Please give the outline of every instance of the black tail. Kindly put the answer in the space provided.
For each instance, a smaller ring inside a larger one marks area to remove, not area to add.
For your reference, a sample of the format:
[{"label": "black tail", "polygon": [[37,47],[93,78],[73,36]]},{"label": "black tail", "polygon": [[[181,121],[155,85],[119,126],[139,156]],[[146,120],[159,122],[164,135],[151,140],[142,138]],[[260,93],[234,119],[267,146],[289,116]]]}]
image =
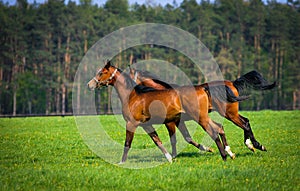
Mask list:
[{"label": "black tail", "polygon": [[[220,85],[216,86],[213,85],[205,87],[205,89],[207,93],[211,98],[213,100],[218,100],[224,102],[230,102],[230,103],[243,101],[249,98],[249,96],[235,96],[231,89],[228,86],[224,85]],[[224,91],[225,89],[225,93]]]},{"label": "black tail", "polygon": [[233,84],[237,89],[239,93],[239,94],[243,92],[244,89],[249,88],[256,90],[268,90],[272,89],[276,86],[276,82],[269,84],[268,81],[263,78],[261,74],[254,70],[254,71],[249,72],[237,79],[233,82]]}]

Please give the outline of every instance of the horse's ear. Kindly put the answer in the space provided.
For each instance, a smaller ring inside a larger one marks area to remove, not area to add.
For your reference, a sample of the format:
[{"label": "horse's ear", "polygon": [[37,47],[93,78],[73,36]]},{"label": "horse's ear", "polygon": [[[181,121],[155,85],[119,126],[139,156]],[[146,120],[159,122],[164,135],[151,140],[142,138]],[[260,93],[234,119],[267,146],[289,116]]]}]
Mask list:
[{"label": "horse's ear", "polygon": [[134,70],[129,63],[128,65],[130,73],[131,74],[133,75],[134,74]]},{"label": "horse's ear", "polygon": [[137,58],[135,56],[132,61],[132,64],[136,64],[137,62]]},{"label": "horse's ear", "polygon": [[107,59],[105,63],[105,66],[104,66],[107,70],[111,65],[111,61]]}]

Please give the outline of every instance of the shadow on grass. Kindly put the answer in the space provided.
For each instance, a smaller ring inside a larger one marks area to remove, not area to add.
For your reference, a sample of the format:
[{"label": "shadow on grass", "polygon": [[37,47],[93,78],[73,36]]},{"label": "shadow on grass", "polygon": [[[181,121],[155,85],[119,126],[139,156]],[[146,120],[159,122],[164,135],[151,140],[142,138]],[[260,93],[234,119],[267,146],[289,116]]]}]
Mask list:
[{"label": "shadow on grass", "polygon": [[249,151],[250,152],[236,153],[236,157],[242,157],[257,156],[261,156],[262,152],[260,151],[253,152]]},{"label": "shadow on grass", "polygon": [[[211,153],[205,152],[184,152],[177,155],[176,158],[195,158],[200,157],[215,156],[220,155],[220,153],[215,151],[216,152]],[[237,158],[241,158],[255,156],[260,156],[265,153],[260,151],[252,152],[251,151],[249,152],[235,153]],[[229,157],[228,153],[227,156]]]},{"label": "shadow on grass", "polygon": [[[175,157],[178,158],[196,158],[201,157],[214,156],[219,155],[219,152],[207,153],[209,152],[181,152]],[[148,162],[159,161],[164,160],[165,156],[164,158],[163,154],[160,156],[154,156],[150,158],[142,156],[136,156],[138,155],[133,156],[129,156],[129,158],[127,158],[131,161],[132,160],[136,162]],[[245,157],[254,156],[261,156],[261,151],[257,151],[255,152],[251,152],[235,153],[237,158],[241,157],[241,158]],[[102,159],[102,158],[96,155],[94,156],[83,156],[82,158],[85,160],[91,160]]]},{"label": "shadow on grass", "polygon": [[101,159],[99,156],[84,156],[81,158],[88,160]]},{"label": "shadow on grass", "polygon": [[193,152],[184,152],[179,154],[175,157],[178,158],[194,158],[206,156],[210,156],[215,155],[220,153],[209,153]]}]

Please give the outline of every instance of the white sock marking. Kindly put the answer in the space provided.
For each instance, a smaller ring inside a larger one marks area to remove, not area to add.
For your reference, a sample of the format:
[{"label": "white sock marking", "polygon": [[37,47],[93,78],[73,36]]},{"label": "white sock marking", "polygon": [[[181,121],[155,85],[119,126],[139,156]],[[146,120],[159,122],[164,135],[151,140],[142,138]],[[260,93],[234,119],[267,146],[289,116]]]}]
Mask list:
[{"label": "white sock marking", "polygon": [[229,154],[231,158],[234,158],[235,156],[235,154],[231,151],[230,146],[226,146],[225,149],[225,151]]},{"label": "white sock marking", "polygon": [[165,156],[170,163],[172,163],[172,156],[168,153],[166,153]]},{"label": "white sock marking", "polygon": [[248,139],[250,138],[246,139],[245,143],[247,147],[251,150],[255,149],[254,148],[252,144],[250,139]]}]

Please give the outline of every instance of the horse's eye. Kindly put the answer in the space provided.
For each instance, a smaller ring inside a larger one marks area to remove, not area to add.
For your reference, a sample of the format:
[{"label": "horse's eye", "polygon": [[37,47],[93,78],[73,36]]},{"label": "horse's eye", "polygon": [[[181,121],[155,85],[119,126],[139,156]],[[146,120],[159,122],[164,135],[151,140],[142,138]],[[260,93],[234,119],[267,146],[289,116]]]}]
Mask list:
[{"label": "horse's eye", "polygon": [[97,75],[102,76],[100,75],[107,73],[104,71],[100,71],[100,73],[99,71]]}]

